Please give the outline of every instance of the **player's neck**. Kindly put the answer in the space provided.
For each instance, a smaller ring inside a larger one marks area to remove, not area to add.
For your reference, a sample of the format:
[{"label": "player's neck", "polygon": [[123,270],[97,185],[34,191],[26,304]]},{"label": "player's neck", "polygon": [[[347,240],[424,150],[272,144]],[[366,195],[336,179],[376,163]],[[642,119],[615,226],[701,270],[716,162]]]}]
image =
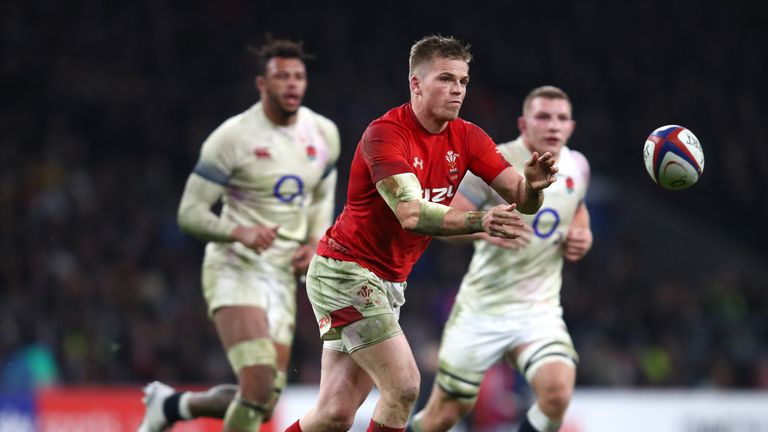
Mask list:
[{"label": "player's neck", "polygon": [[421,104],[416,100],[412,100],[411,106],[418,122],[429,132],[433,134],[437,134],[443,131],[448,126],[448,121],[436,118]]},{"label": "player's neck", "polygon": [[[531,145],[523,138],[523,143],[526,149],[531,153],[532,153],[537,150]],[[559,161],[560,152],[552,152],[555,162]],[[540,156],[546,152],[538,152]]]},{"label": "player's neck", "polygon": [[276,108],[268,103],[263,103],[263,110],[266,116],[271,122],[277,126],[289,126],[295,124],[297,120],[297,113],[299,112],[287,113],[284,111]]}]

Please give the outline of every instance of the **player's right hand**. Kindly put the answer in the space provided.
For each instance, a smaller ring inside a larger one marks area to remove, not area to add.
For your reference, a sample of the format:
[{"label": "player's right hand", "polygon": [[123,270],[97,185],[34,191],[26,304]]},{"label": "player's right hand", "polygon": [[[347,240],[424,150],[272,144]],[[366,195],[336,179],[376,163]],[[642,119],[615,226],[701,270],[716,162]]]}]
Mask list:
[{"label": "player's right hand", "polygon": [[524,225],[522,229],[518,231],[518,237],[513,239],[489,236],[486,232],[481,234],[481,238],[485,241],[497,247],[512,250],[518,250],[523,248],[529,244],[531,240],[531,236],[533,233],[532,227],[528,225]]},{"label": "player's right hand", "polygon": [[519,237],[524,229],[524,224],[519,212],[515,211],[516,204],[502,204],[488,210],[483,217],[482,222],[484,232],[490,236],[509,239],[515,239]]},{"label": "player's right hand", "polygon": [[260,225],[248,226],[250,227],[239,226],[232,231],[232,236],[234,240],[239,242],[253,250],[258,254],[259,254],[269,247],[277,237],[278,226],[271,228]]}]

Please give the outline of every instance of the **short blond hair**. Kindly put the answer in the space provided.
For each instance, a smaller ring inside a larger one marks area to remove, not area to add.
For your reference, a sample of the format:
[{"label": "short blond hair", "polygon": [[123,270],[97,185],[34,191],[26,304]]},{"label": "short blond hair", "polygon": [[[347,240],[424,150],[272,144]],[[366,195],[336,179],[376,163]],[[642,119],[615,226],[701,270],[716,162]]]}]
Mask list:
[{"label": "short blond hair", "polygon": [[555,86],[549,85],[545,85],[536,88],[529,92],[523,103],[523,116],[530,110],[530,107],[533,100],[538,97],[548,99],[562,99],[567,101],[572,106],[569,96],[561,89]]},{"label": "short blond hair", "polygon": [[423,38],[412,45],[409,58],[409,76],[415,74],[418,68],[422,65],[436,58],[444,58],[456,60],[462,60],[469,64],[473,56],[470,52],[470,45],[460,41],[450,36],[446,37],[438,35],[431,35]]}]

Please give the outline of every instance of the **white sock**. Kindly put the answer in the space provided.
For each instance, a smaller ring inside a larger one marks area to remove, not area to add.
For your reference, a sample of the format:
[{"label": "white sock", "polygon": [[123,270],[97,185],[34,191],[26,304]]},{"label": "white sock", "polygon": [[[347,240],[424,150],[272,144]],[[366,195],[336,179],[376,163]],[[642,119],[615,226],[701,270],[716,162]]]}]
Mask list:
[{"label": "white sock", "polygon": [[191,396],[191,392],[183,392],[179,399],[179,414],[182,419],[188,420],[193,418],[189,405],[189,399]]},{"label": "white sock", "polygon": [[527,417],[532,426],[538,430],[542,432],[557,432],[561,424],[552,420],[545,415],[538,405],[538,402],[529,409],[527,413]]}]

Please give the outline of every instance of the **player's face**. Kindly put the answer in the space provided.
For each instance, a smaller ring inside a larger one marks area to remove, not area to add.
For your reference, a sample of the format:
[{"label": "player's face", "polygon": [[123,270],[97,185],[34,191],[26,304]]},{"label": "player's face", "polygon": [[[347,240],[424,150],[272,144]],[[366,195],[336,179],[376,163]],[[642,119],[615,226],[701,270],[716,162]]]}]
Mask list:
[{"label": "player's face", "polygon": [[537,97],[531,101],[528,111],[517,121],[525,143],[531,151],[536,151],[540,154],[548,151],[557,156],[572,134],[575,124],[571,116],[571,107],[569,102],[563,99],[556,99]]},{"label": "player's face", "polygon": [[466,61],[441,58],[436,58],[430,62],[419,84],[419,91],[425,108],[436,121],[449,121],[457,118],[465,96],[469,79],[469,67]]},{"label": "player's face", "polygon": [[260,92],[263,103],[268,104],[270,109],[285,117],[295,114],[301,105],[307,86],[307,76],[304,63],[301,59],[293,58],[273,57],[267,62],[264,76],[257,77],[257,86]]}]

